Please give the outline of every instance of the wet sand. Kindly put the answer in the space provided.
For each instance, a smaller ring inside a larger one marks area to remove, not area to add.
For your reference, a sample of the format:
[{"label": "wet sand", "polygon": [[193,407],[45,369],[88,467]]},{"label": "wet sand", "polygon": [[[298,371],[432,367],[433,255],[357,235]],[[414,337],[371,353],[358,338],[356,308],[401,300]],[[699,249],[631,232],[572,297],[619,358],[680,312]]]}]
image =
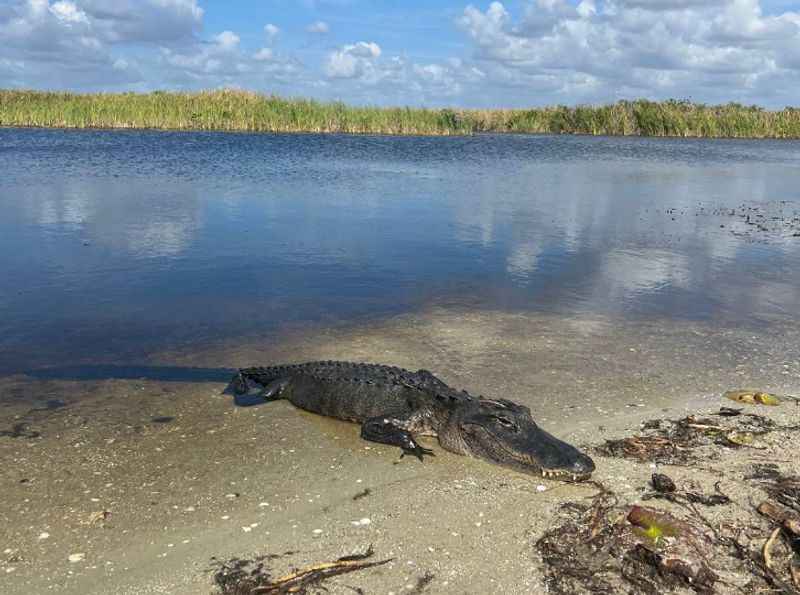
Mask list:
[{"label": "wet sand", "polygon": [[[26,593],[211,593],[210,560],[294,552],[270,563],[278,574],[293,567],[332,559],[373,546],[377,559],[395,558],[387,565],[333,579],[326,585],[334,594],[360,588],[369,593],[409,592],[423,575],[433,574],[427,593],[542,592],[543,573],[532,544],[554,522],[559,504],[593,495],[595,487],[546,481],[447,453],[429,440],[437,455],[424,463],[398,456],[397,449],[360,441],[358,426],[301,412],[284,401],[240,409],[222,392],[226,367],[320,359],[363,360],[431,370],[454,386],[527,404],[542,427],[585,448],[636,431],[644,419],[709,412],[730,404],[719,397],[724,390],[749,386],[789,395],[800,393],[800,329],[789,323],[770,329],[717,329],[713,325],[671,320],[624,322],[598,317],[572,318],[434,308],[423,313],[396,317],[378,324],[209,346],[192,351],[154,354],[147,366],[218,369],[220,381],[169,381],[162,378],[75,380],[55,369],[50,379],[19,375],[0,379],[0,574],[4,591]],[[771,459],[788,472],[800,472],[790,453],[798,450],[796,436],[770,435],[766,450],[728,450],[705,469],[659,467],[663,471],[708,487],[718,480],[732,497],[746,506],[750,496],[732,481],[751,460]],[[634,503],[653,472],[652,465],[595,456],[597,479]],[[787,405],[757,411],[784,423],[797,422],[800,409]]]}]

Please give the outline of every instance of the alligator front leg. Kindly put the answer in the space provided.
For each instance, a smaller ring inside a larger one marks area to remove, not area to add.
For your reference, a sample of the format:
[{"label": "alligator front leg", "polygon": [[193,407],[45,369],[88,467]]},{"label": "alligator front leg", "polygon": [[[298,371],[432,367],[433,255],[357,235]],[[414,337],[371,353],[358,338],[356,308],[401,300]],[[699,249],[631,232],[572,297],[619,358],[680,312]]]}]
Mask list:
[{"label": "alligator front leg", "polygon": [[361,427],[361,437],[366,440],[391,445],[399,446],[403,451],[401,458],[407,454],[415,455],[421,462],[424,455],[436,456],[432,451],[419,445],[413,437],[409,430],[409,426],[414,425],[411,419],[387,416],[378,416],[366,420]]}]

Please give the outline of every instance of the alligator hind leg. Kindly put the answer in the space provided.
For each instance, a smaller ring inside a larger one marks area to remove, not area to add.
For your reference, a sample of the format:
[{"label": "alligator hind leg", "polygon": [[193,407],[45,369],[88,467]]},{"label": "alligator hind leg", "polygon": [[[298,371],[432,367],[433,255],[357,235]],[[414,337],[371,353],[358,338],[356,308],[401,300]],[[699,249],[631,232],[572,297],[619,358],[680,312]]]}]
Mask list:
[{"label": "alligator hind leg", "polygon": [[282,398],[282,394],[289,384],[290,380],[289,378],[275,380],[266,385],[260,393],[260,396],[267,400],[277,400]]},{"label": "alligator hind leg", "polygon": [[394,418],[390,416],[378,416],[366,420],[361,427],[361,437],[366,440],[391,445],[399,446],[403,451],[401,458],[407,454],[414,455],[422,462],[424,455],[436,456],[432,451],[419,445],[414,439],[412,435],[406,428],[409,423],[407,419]]},{"label": "alligator hind leg", "polygon": [[[247,378],[241,371],[232,380],[225,392],[230,394],[231,391],[234,396],[234,402],[239,406],[250,406],[263,403],[267,401],[277,400],[283,398],[282,394],[290,383],[290,378],[277,379],[262,387],[260,384]],[[257,389],[261,387],[257,392],[253,389]]]}]

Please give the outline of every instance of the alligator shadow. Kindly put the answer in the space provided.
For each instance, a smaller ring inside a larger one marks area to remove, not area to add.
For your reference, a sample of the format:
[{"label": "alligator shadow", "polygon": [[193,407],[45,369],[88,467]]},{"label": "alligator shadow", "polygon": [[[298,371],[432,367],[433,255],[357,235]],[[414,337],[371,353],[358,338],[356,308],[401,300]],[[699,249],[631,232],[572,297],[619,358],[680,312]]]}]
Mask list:
[{"label": "alligator shadow", "polygon": [[[249,394],[237,395],[230,387],[229,383],[232,377],[238,370],[233,368],[213,368],[165,366],[81,365],[73,366],[51,367],[27,370],[22,373],[27,377],[39,380],[62,380],[93,381],[117,379],[124,380],[143,380],[163,382],[191,383],[214,382],[227,383],[228,387],[220,394],[232,396],[234,405],[241,407],[248,407],[265,403],[265,399],[259,395]],[[41,406],[29,409],[12,428],[0,429],[0,438],[25,439],[34,439],[40,437],[41,433],[30,428],[30,422],[42,419],[42,415],[67,406],[65,402],[59,399],[49,399]],[[175,418],[168,416],[157,416],[152,418],[151,423],[166,424],[172,422]]]},{"label": "alligator shadow", "polygon": [[[26,376],[41,380],[67,380],[92,381],[118,379],[123,380],[143,380],[164,382],[191,383],[213,382],[228,383],[238,370],[234,368],[217,368],[166,366],[87,365],[50,367],[23,371]],[[223,393],[234,397],[234,402],[236,406],[246,407],[265,403],[262,397],[255,395],[237,395],[227,388]]]},{"label": "alligator shadow", "polygon": [[233,368],[214,368],[167,366],[136,366],[114,365],[81,365],[77,366],[51,367],[27,370],[23,373],[31,378],[51,380],[107,380],[112,379],[135,380],[148,380],[170,382],[227,382],[237,370]]}]

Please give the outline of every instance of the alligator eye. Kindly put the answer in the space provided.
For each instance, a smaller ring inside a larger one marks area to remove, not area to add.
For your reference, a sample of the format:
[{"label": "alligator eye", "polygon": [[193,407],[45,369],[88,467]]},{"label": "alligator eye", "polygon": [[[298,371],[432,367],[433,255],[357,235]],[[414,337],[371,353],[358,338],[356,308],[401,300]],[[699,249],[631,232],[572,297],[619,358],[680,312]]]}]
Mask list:
[{"label": "alligator eye", "polygon": [[508,429],[515,431],[517,431],[517,426],[511,421],[506,418],[498,416],[493,416],[496,421],[501,425]]}]

